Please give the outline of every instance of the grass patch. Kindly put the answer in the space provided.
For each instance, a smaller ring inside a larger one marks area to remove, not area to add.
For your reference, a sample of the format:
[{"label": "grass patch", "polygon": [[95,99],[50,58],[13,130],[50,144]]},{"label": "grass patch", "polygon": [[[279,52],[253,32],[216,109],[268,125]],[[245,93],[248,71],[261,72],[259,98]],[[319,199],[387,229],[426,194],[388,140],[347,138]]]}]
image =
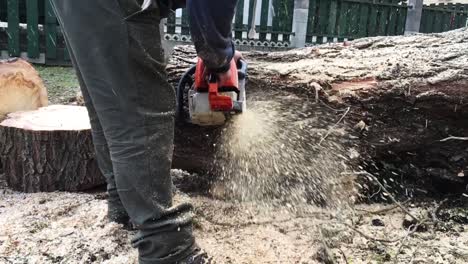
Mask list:
[{"label": "grass patch", "polygon": [[67,103],[71,98],[75,97],[79,90],[79,86],[77,78],[75,72],[72,67],[55,67],[34,65],[44,82],[46,87],[48,91],[49,103],[52,104],[63,104]]}]

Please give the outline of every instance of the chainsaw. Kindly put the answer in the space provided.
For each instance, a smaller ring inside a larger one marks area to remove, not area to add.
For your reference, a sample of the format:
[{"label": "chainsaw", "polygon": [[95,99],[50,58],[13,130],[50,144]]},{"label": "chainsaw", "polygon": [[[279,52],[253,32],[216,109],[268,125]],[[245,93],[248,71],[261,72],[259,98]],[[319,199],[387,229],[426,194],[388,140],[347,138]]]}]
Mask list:
[{"label": "chainsaw", "polygon": [[245,86],[247,74],[247,64],[244,60],[240,59],[236,61],[233,59],[230,64],[230,77],[227,81],[221,82],[215,73],[211,73],[206,67],[202,59],[198,58],[198,63],[186,71],[179,82],[177,89],[177,113],[178,117],[186,122],[201,126],[219,126],[224,124],[231,116],[242,113],[246,110],[246,95]]}]

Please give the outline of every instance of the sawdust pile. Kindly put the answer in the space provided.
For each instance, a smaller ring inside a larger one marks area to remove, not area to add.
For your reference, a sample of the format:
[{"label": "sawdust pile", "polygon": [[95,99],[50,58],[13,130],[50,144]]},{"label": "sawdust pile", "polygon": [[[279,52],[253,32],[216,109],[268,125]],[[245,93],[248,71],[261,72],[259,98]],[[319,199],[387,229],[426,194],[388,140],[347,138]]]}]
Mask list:
[{"label": "sawdust pile", "polygon": [[0,246],[0,263],[106,263],[113,264],[136,263],[137,253],[130,245],[130,240],[133,235],[123,229],[120,225],[108,222],[106,216],[107,208],[105,200],[99,199],[97,195],[70,193],[50,193],[24,194],[0,189]]},{"label": "sawdust pile", "polygon": [[321,110],[313,111],[313,105],[293,96],[284,96],[273,101],[249,101],[248,109],[246,113],[234,117],[224,132],[219,143],[215,167],[221,178],[215,185],[214,192],[217,196],[222,196],[241,201],[254,201],[270,204],[281,203],[293,208],[299,204],[326,204],[330,206],[340,205],[342,199],[336,199],[338,195],[349,195],[353,188],[343,183],[341,172],[348,170],[349,164],[346,149],[340,141],[335,140],[336,135],[345,135],[345,129],[332,127],[336,113],[328,113]]}]

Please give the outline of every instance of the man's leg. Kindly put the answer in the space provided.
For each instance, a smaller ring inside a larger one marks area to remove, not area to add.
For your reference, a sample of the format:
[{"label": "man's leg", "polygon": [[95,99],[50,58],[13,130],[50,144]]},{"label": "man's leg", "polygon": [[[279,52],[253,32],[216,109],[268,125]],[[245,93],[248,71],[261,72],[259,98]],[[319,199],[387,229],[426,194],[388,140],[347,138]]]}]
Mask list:
[{"label": "man's leg", "polygon": [[124,207],[123,206],[117,191],[117,187],[115,181],[109,149],[105,138],[104,133],[96,112],[91,98],[89,94],[88,90],[76,61],[73,51],[68,43],[68,40],[65,34],[65,38],[69,54],[79,82],[86,108],[87,108],[92,130],[93,143],[95,148],[97,162],[102,173],[106,179],[108,196],[108,217],[109,221],[119,223],[128,226],[129,224],[129,217]]},{"label": "man's leg", "polygon": [[105,0],[55,0],[55,5],[74,54],[103,130],[110,152],[118,193],[126,210],[140,231],[132,243],[139,249],[140,263],[172,263],[190,254],[193,246],[191,205],[187,204],[172,206],[172,182],[170,176],[170,170],[173,146],[173,138],[175,103],[174,89],[167,83],[165,71],[164,59],[159,32],[159,18],[156,12],[145,12],[128,20],[124,19],[140,9],[136,0],[109,1]]}]

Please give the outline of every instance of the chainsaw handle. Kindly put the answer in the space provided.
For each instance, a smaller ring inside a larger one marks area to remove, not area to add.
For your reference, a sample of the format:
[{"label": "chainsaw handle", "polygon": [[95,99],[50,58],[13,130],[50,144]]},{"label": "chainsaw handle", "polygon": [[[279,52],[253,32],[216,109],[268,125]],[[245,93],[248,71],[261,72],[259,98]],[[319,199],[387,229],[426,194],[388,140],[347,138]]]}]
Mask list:
[{"label": "chainsaw handle", "polygon": [[237,64],[238,72],[238,78],[241,79],[245,79],[247,76],[247,62],[245,60],[241,59],[239,59],[236,64]]}]

